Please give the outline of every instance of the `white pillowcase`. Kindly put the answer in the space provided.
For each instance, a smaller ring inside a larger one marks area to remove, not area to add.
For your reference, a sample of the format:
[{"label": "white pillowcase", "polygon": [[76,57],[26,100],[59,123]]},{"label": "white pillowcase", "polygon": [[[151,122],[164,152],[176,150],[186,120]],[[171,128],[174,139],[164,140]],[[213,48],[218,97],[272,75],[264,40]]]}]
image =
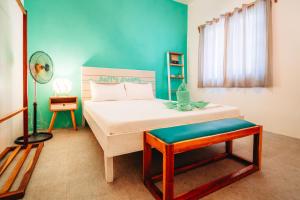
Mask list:
[{"label": "white pillowcase", "polygon": [[124,85],[124,83],[116,84],[98,84],[93,81],[90,81],[91,96],[91,100],[94,101],[100,101],[119,100],[126,100],[126,93]]},{"label": "white pillowcase", "polygon": [[125,85],[127,97],[128,100],[134,99],[138,100],[149,99],[154,99],[152,84],[151,83],[145,84],[127,83],[125,83]]}]

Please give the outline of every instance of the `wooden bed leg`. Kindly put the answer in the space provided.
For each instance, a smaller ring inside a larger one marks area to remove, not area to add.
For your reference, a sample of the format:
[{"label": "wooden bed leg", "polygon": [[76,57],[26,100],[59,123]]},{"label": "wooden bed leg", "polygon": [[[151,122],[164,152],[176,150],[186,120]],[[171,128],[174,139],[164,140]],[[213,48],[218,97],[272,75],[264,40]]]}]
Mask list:
[{"label": "wooden bed leg", "polygon": [[226,141],[226,153],[231,154],[232,154],[233,150],[233,141]]},{"label": "wooden bed leg", "polygon": [[253,138],[254,139],[253,144],[253,162],[259,169],[260,171],[261,167],[261,162],[262,146],[262,133],[263,131],[261,126],[260,129],[259,133],[254,135]]},{"label": "wooden bed leg", "polygon": [[110,157],[104,156],[105,172],[105,178],[107,183],[109,183],[113,182],[114,178],[113,160],[113,157]]},{"label": "wooden bed leg", "polygon": [[85,128],[86,126],[86,120],[82,114],[82,127]]},{"label": "wooden bed leg", "polygon": [[173,145],[167,145],[164,147],[166,147],[165,151],[163,154],[163,200],[173,200],[174,198],[174,149]]}]

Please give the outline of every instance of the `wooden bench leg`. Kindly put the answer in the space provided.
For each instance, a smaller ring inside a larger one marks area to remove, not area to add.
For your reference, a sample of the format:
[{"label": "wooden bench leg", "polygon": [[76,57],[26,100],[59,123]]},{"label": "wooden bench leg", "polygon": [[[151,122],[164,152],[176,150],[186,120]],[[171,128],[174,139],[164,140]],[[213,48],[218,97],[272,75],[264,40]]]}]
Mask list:
[{"label": "wooden bench leg", "polygon": [[144,143],[143,160],[143,179],[145,184],[146,182],[146,180],[150,180],[151,176],[150,171],[151,167],[152,155],[152,150],[150,145],[146,142],[146,137],[145,139],[146,133],[144,133]]},{"label": "wooden bench leg", "polygon": [[[174,172],[180,173],[199,166],[228,157],[240,162],[246,166],[234,172],[202,185],[188,192],[182,194],[175,198],[176,199],[198,199],[203,197],[232,183],[261,169],[262,139],[262,126],[256,126],[248,129],[241,130],[231,133],[227,133],[225,138],[219,138],[219,136],[215,136],[208,141],[205,139],[197,139],[192,142],[197,141],[198,148],[222,142],[226,142],[226,153],[224,153],[209,159],[188,165],[183,166],[174,170],[174,158],[175,154],[191,150],[190,148],[187,150],[183,148],[181,143],[167,144],[154,136],[145,132],[144,135],[144,157],[143,161],[144,165],[143,172],[144,182],[146,186],[156,199],[163,200],[173,200],[174,198]],[[254,135],[253,152],[253,162],[246,160],[241,157],[234,155],[232,151],[233,147],[233,142],[232,140],[250,135]],[[150,177],[150,169],[152,153],[151,147],[157,148],[163,155],[163,173],[156,175]],[[162,179],[162,191],[153,183]],[[189,146],[191,141],[185,141],[185,146]]]},{"label": "wooden bench leg", "polygon": [[227,141],[226,144],[226,153],[231,154],[232,154],[233,150],[233,141]]},{"label": "wooden bench leg", "polygon": [[259,133],[254,135],[253,138],[253,164],[255,164],[258,168],[260,171],[261,167],[261,162],[262,146],[262,132],[263,130],[261,126],[260,129]]},{"label": "wooden bench leg", "polygon": [[173,200],[174,198],[174,149],[173,145],[166,145],[165,147],[165,151],[163,154],[163,200]]}]

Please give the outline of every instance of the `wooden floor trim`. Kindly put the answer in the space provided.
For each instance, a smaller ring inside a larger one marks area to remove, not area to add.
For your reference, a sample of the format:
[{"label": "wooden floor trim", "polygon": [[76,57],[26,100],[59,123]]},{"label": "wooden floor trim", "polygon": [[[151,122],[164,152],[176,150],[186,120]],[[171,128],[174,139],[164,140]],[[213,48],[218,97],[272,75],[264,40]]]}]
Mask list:
[{"label": "wooden floor trim", "polygon": [[21,150],[21,146],[17,146],[13,151],[4,162],[0,167],[0,178],[1,176],[13,160],[15,157],[19,152]]},{"label": "wooden floor trim", "polygon": [[[13,171],[12,172],[2,187],[0,191],[0,200],[7,200],[20,199],[24,197],[26,189],[30,179],[41,152],[44,145],[43,143],[39,143],[35,144],[30,144],[26,146],[9,147],[4,150],[0,155],[4,158],[8,153],[12,151],[12,152],[6,161],[5,161],[3,166],[7,166],[8,160],[16,158],[16,155],[21,152],[20,149],[24,149],[22,156],[19,159],[14,167]],[[35,147],[36,149],[35,153],[33,157],[29,162],[24,175],[17,190],[15,191],[9,191],[14,183],[25,162],[28,157],[29,154]],[[14,154],[14,158],[12,158],[13,156]],[[8,161],[11,162],[13,161]]]},{"label": "wooden floor trim", "polygon": [[0,160],[1,162],[3,158],[4,160],[4,158],[11,150],[10,146],[9,148],[8,146],[4,151],[0,153]]},{"label": "wooden floor trim", "polygon": [[32,174],[37,162],[43,147],[43,143],[38,144],[40,145],[36,145],[37,149],[34,156],[29,165],[22,180],[20,184],[20,187],[23,192],[25,192],[26,188],[28,184]]},{"label": "wooden floor trim", "polygon": [[14,182],[22,167],[27,157],[30,152],[32,146],[30,143],[25,150],[21,158],[20,159],[17,163],[12,173],[7,180],[0,191],[0,195],[1,194],[8,192]]}]

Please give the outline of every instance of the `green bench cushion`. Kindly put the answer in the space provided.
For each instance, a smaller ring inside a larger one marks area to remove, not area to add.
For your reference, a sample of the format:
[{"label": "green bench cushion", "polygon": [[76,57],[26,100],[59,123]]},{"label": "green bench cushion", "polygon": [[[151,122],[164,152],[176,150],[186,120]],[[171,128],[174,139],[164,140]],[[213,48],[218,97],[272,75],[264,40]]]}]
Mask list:
[{"label": "green bench cushion", "polygon": [[241,119],[233,118],[228,118],[230,119],[225,119],[219,120],[200,123],[184,125],[180,126],[166,128],[158,129],[150,131],[151,134],[160,139],[166,143],[171,144],[182,141],[198,138],[209,136],[211,136],[223,133],[234,131],[241,129],[248,128],[255,126],[257,125]]}]

